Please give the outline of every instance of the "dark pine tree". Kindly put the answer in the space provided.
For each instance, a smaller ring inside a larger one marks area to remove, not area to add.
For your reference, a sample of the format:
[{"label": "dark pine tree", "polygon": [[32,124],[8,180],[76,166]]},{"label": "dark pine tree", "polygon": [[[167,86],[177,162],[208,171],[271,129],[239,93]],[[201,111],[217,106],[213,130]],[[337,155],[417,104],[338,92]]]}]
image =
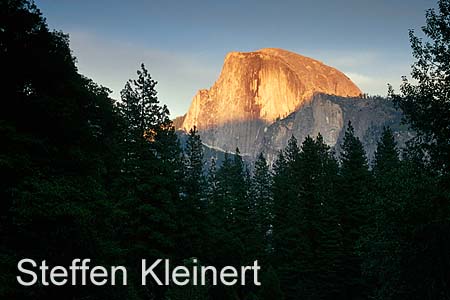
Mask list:
[{"label": "dark pine tree", "polygon": [[[277,257],[280,262],[283,288],[288,299],[299,297],[309,299],[322,299],[333,298],[339,291],[339,281],[336,277],[336,265],[339,259],[340,251],[340,237],[338,227],[338,223],[334,199],[335,186],[337,179],[338,166],[328,146],[324,144],[322,136],[318,135],[316,140],[308,136],[302,144],[296,159],[291,160],[293,171],[291,177],[290,190],[296,192],[290,196],[291,203],[287,203],[289,208],[284,224],[274,223],[290,235],[283,236],[286,240],[281,244],[284,248],[274,250],[279,251],[284,249],[285,257]],[[274,234],[278,228],[274,226]]]},{"label": "dark pine tree", "polygon": [[231,233],[237,237],[244,250],[242,262],[252,262],[257,252],[257,246],[252,243],[253,238],[248,238],[254,236],[254,226],[251,211],[251,207],[249,193],[250,183],[248,170],[237,147],[234,157],[230,176],[227,180],[229,185],[232,196],[229,224]]},{"label": "dark pine tree", "polygon": [[[224,160],[215,177],[210,176],[210,180],[215,180],[217,184],[216,193],[213,197],[212,206],[209,210],[215,215],[212,216],[212,225],[210,229],[212,238],[214,263],[216,265],[231,265],[238,266],[247,264],[254,256],[255,251],[248,237],[252,235],[254,231],[251,221],[249,194],[249,183],[247,170],[238,148],[231,158],[229,153],[225,154]],[[244,290],[239,290],[235,287],[222,287],[218,286],[212,288],[212,294],[215,299],[233,299]]]},{"label": "dark pine tree", "polygon": [[[177,139],[168,117],[168,111],[166,107],[160,105],[156,95],[156,82],[151,77],[144,65],[141,65],[141,69],[137,71],[138,78],[128,81],[121,93],[123,102],[118,106],[125,122],[123,145],[124,153],[123,165],[124,175],[122,179],[127,188],[121,196],[121,207],[128,212],[122,222],[124,247],[129,251],[129,264],[136,268],[136,277],[139,267],[135,257],[157,258],[162,257],[173,257],[177,226],[175,219],[176,208],[179,192],[176,182],[179,170],[178,166],[180,155]],[[142,297],[156,296],[161,298],[162,290],[149,288],[140,290]]]},{"label": "dark pine tree", "polygon": [[434,168],[450,173],[450,120],[448,116],[450,112],[450,104],[448,93],[450,86],[448,75],[450,68],[450,40],[448,36],[450,32],[450,0],[438,0],[437,11],[433,9],[428,10],[426,14],[426,25],[422,27],[425,39],[415,35],[414,31],[410,30],[409,35],[414,59],[416,60],[412,66],[411,75],[415,82],[409,82],[405,76],[400,89],[401,95],[395,94],[390,86],[390,95],[403,112],[406,120],[417,133],[416,141],[420,149],[429,154]]},{"label": "dark pine tree", "polygon": [[368,210],[372,216],[373,222],[362,227],[361,234],[358,244],[359,253],[363,260],[362,265],[366,279],[374,290],[370,292],[375,298],[390,299],[389,295],[392,289],[399,289],[398,282],[399,278],[395,275],[399,268],[398,255],[401,251],[402,238],[398,236],[399,222],[395,221],[401,214],[399,209],[402,201],[400,196],[402,185],[399,181],[399,169],[401,165],[396,143],[394,137],[390,128],[385,127],[378,143],[373,164],[374,183],[374,187],[370,194],[371,203],[368,206]]},{"label": "dark pine tree", "polygon": [[108,188],[114,173],[118,173],[115,157],[117,127],[120,119],[109,96],[110,91],[79,74],[69,47],[69,37],[61,32],[50,31],[40,11],[32,1],[22,0],[0,1],[0,63],[6,76],[2,83],[2,108],[0,112],[0,130],[2,141],[0,152],[0,172],[2,179],[0,186],[0,299],[82,299],[87,297],[119,299],[131,296],[126,289],[104,290],[89,288],[65,287],[55,288],[38,285],[25,289],[16,282],[16,262],[25,257],[31,257],[37,260],[44,260],[53,265],[68,265],[74,257],[89,257],[98,264],[107,265],[120,261],[120,249],[115,238],[114,217],[117,211]]},{"label": "dark pine tree", "polygon": [[200,136],[196,127],[195,126],[189,131],[186,144],[185,153],[185,173],[186,189],[187,197],[192,199],[193,205],[198,209],[202,207],[201,201],[204,195],[205,184],[204,167],[204,162],[203,147],[202,142]]},{"label": "dark pine tree", "polygon": [[384,127],[380,140],[377,145],[377,150],[375,154],[374,160],[373,171],[376,177],[380,177],[387,172],[394,170],[398,167],[400,163],[399,154],[393,133],[390,127]]},{"label": "dark pine tree", "polygon": [[207,204],[206,197],[206,180],[204,172],[203,146],[195,125],[189,132],[185,147],[184,168],[184,188],[182,192],[182,197],[180,205],[179,217],[181,221],[181,225],[180,230],[182,242],[185,248],[183,254],[187,257],[199,257],[206,245],[203,245],[205,235],[206,225]]},{"label": "dark pine tree", "polygon": [[[366,267],[381,283],[375,291],[376,296],[380,299],[450,299],[450,289],[448,283],[450,279],[448,255],[443,253],[450,253],[450,204],[450,163],[449,120],[450,102],[448,101],[450,57],[448,36],[450,32],[450,0],[438,0],[437,10],[429,9],[426,14],[426,25],[422,27],[424,38],[415,35],[414,31],[410,30],[410,40],[415,62],[412,67],[411,75],[415,82],[410,82],[405,77],[400,88],[400,95],[396,95],[391,87],[389,93],[394,101],[403,111],[405,119],[417,134],[410,144],[403,161],[398,168],[377,177],[377,184],[383,184],[378,195],[380,211],[376,219],[381,219],[379,230],[372,232],[373,238],[365,243],[364,254],[368,255]],[[380,258],[379,252],[387,253],[386,257]],[[392,280],[384,280],[387,276]],[[387,166],[392,164],[387,160]]]},{"label": "dark pine tree", "polygon": [[335,299],[339,293],[340,279],[336,275],[336,266],[340,259],[341,252],[340,241],[340,234],[338,226],[338,215],[335,201],[336,187],[338,176],[338,164],[331,151],[330,147],[325,144],[322,137],[319,133],[315,140],[308,136],[302,144],[298,162],[300,191],[299,196],[299,228],[303,232],[304,256],[300,270],[305,270],[302,280],[302,290],[306,297],[312,299]]},{"label": "dark pine tree", "polygon": [[261,153],[258,157],[255,163],[253,175],[251,182],[250,192],[251,206],[251,212],[254,221],[256,238],[255,243],[258,243],[259,255],[265,255],[271,252],[273,247],[272,242],[272,233],[271,231],[273,223],[273,205],[272,182],[272,175],[264,155]]},{"label": "dark pine tree", "polygon": [[406,278],[402,278],[408,292],[404,298],[419,299],[450,299],[450,280],[448,255],[450,246],[450,177],[450,105],[449,97],[450,83],[448,75],[450,71],[450,0],[438,0],[436,9],[431,9],[426,12],[426,24],[422,27],[423,37],[417,36],[414,31],[410,30],[410,39],[414,60],[411,75],[414,81],[410,82],[405,77],[400,88],[400,95],[395,95],[391,87],[390,94],[394,101],[403,111],[405,119],[417,133],[406,159],[409,170],[401,174],[403,192],[409,191],[408,214],[415,218],[408,218],[407,224],[412,225],[407,233],[414,233],[411,237],[409,251],[402,255],[402,259],[411,264],[400,266]]},{"label": "dark pine tree", "polygon": [[342,280],[342,288],[340,297],[343,299],[358,299],[365,296],[367,289],[361,273],[361,261],[357,253],[356,246],[361,234],[361,228],[370,223],[370,215],[367,210],[369,206],[368,194],[370,190],[369,187],[372,181],[365,152],[362,144],[358,137],[356,137],[350,121],[346,130],[342,147],[341,158],[340,178],[337,190],[338,191],[337,198],[338,220],[342,237],[342,255],[339,268],[339,275]]},{"label": "dark pine tree", "polygon": [[297,172],[295,163],[298,159],[300,151],[296,139],[293,135],[288,142],[287,147],[279,153],[277,158],[274,163],[273,193],[274,197],[274,207],[273,212],[274,216],[273,227],[273,242],[274,248],[273,263],[277,268],[277,272],[279,276],[282,290],[284,291],[287,299],[294,297],[296,285],[298,278],[294,264],[292,264],[292,258],[297,256],[295,243],[297,242],[299,233],[296,227],[297,217],[295,209],[298,191]]}]

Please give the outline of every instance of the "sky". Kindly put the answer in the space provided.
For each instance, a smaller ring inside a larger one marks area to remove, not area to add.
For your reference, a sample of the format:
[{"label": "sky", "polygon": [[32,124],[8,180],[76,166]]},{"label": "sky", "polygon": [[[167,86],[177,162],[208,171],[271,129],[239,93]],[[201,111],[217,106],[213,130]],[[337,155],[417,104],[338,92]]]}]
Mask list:
[{"label": "sky", "polygon": [[211,87],[220,74],[225,55],[231,51],[252,51],[264,48],[281,48],[314,58],[345,73],[366,93],[373,95],[387,95],[387,82],[398,88],[402,75],[408,75],[413,61],[407,31],[412,28],[420,35],[420,29],[425,23],[425,10],[436,6],[436,0],[231,0],[224,1],[216,0],[119,0],[35,0],[51,28],[69,34],[71,48],[76,57],[79,71],[96,82],[111,89],[113,99],[119,99],[121,90],[128,79],[136,77],[136,71],[143,62],[154,79],[158,81],[157,87],[159,100],[168,105],[172,117],[185,114],[197,90]]}]

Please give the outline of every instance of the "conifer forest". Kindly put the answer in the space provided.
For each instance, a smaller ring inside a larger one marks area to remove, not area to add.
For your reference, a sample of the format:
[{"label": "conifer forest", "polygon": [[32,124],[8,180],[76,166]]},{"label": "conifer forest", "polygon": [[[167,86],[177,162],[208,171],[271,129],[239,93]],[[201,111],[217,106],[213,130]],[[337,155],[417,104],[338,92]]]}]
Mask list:
[{"label": "conifer forest", "polygon": [[[270,163],[262,152],[254,162],[247,161],[237,149],[220,160],[205,155],[201,136],[194,126],[182,141],[173,125],[168,109],[157,97],[158,84],[147,65],[136,66],[137,72],[124,86],[117,101],[110,98],[110,90],[79,73],[69,43],[69,36],[60,31],[51,30],[37,6],[29,0],[0,0],[0,64],[2,73],[0,123],[0,299],[107,299],[222,300],[415,299],[450,300],[450,0],[438,0],[438,8],[425,13],[423,32],[410,32],[412,56],[411,80],[404,79],[402,85],[389,87],[388,97],[403,114],[404,122],[415,134],[405,147],[399,146],[391,129],[385,126],[373,159],[369,159],[350,121],[347,125],[339,154],[326,144],[320,134],[299,141],[292,135],[287,147]],[[261,266],[261,285],[205,285],[165,286],[140,284],[140,261],[143,257],[149,260],[166,258],[179,265],[244,266],[257,260]],[[128,266],[128,285],[20,286],[17,282],[17,262],[23,258],[45,260],[53,265],[69,265],[73,258],[88,258],[102,266],[121,265]]]}]

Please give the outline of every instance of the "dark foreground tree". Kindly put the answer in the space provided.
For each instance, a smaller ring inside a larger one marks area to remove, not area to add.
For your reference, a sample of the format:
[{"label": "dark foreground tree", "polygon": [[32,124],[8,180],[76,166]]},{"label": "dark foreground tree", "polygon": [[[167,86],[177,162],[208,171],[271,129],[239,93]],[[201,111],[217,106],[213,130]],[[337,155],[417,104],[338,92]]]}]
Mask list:
[{"label": "dark foreground tree", "polygon": [[258,157],[255,163],[253,175],[250,188],[250,207],[255,230],[255,242],[259,245],[254,245],[260,248],[262,252],[258,254],[259,258],[271,252],[272,246],[272,235],[271,230],[273,223],[273,205],[272,182],[272,175],[264,155],[261,153]]},{"label": "dark foreground tree", "polygon": [[207,246],[203,244],[205,237],[207,226],[206,218],[207,214],[206,186],[206,182],[204,166],[203,147],[197,128],[194,126],[188,133],[184,154],[184,172],[182,195],[178,214],[182,228],[180,238],[186,249],[184,255],[189,256],[199,257]]},{"label": "dark foreground tree", "polygon": [[381,179],[385,174],[399,167],[400,162],[399,155],[396,142],[392,131],[389,127],[385,127],[383,130],[380,141],[378,142],[374,160],[373,169],[374,174]]},{"label": "dark foreground tree", "polygon": [[[394,267],[385,269],[397,274],[397,282],[392,280],[393,285],[384,282],[378,291],[384,292],[383,298],[406,299],[449,299],[450,263],[448,256],[450,245],[448,237],[450,236],[450,138],[450,100],[449,96],[450,86],[450,0],[439,0],[437,8],[428,10],[426,14],[426,25],[422,27],[424,37],[418,37],[410,30],[410,38],[413,55],[416,61],[413,65],[411,75],[415,82],[409,82],[405,77],[398,96],[390,87],[390,95],[398,106],[404,111],[405,119],[417,133],[401,167],[395,176],[390,176],[391,184],[384,187],[384,191],[390,190],[396,199],[385,198],[395,204],[397,211],[391,215],[389,206],[384,208],[381,212],[391,230],[384,228],[382,237],[373,240],[378,242],[386,241],[396,245],[395,252],[386,246],[385,251],[389,251],[392,259],[399,263]],[[387,239],[387,233],[395,236]],[[375,272],[381,271],[375,267]]]},{"label": "dark foreground tree", "polygon": [[385,141],[393,139],[388,130],[384,134],[378,145],[377,154],[378,158],[374,167],[375,172],[374,188],[371,194],[371,200],[370,210],[373,216],[373,224],[365,227],[359,245],[360,253],[363,260],[363,270],[367,278],[373,285],[373,296],[377,299],[448,299],[449,293],[447,282],[450,277],[448,256],[442,254],[450,252],[449,228],[448,223],[436,220],[436,209],[442,196],[439,187],[439,180],[423,163],[408,159],[408,155],[403,161],[394,158],[395,144]]},{"label": "dark foreground tree", "polygon": [[422,27],[424,38],[416,36],[413,30],[409,32],[413,56],[416,60],[412,67],[411,75],[415,82],[410,82],[404,77],[400,90],[401,94],[396,96],[390,88],[390,94],[395,102],[403,110],[406,120],[417,133],[417,143],[423,151],[430,155],[434,168],[450,173],[450,96],[450,82],[449,78],[450,70],[450,0],[438,0],[438,10],[431,9],[426,12],[426,25]]},{"label": "dark foreground tree", "polygon": [[[198,132],[192,130],[183,156],[166,107],[160,104],[156,96],[156,83],[143,65],[135,78],[126,84],[119,106],[108,97],[109,90],[98,85],[78,73],[70,50],[68,37],[60,32],[50,32],[36,5],[26,0],[0,0],[0,64],[4,73],[0,117],[0,176],[0,299],[7,299],[248,299],[388,299],[450,299],[449,138],[449,1],[439,0],[439,12],[428,12],[424,30],[429,43],[411,36],[416,63],[412,73],[418,84],[403,83],[400,95],[392,95],[418,133],[415,145],[399,156],[392,131],[384,129],[370,173],[362,145],[351,126],[346,130],[339,169],[335,158],[321,136],[305,139],[299,147],[295,138],[291,138],[286,149],[281,151],[270,171],[263,155],[258,158],[251,180],[246,164],[238,151],[233,155],[226,154],[222,166],[212,165],[207,177],[203,173],[202,146]],[[173,264],[194,265],[194,260],[186,260],[192,253],[205,265],[241,267],[261,257],[263,287],[186,286],[175,287],[140,286],[139,259],[169,258]],[[96,265],[126,265],[128,270],[128,286],[77,286],[49,287],[39,284],[29,287],[20,286],[16,281],[18,261],[26,256],[53,265],[69,265],[74,257],[91,258]]]},{"label": "dark foreground tree", "polygon": [[[309,299],[323,299],[332,298],[340,293],[340,281],[336,276],[336,267],[340,258],[340,235],[334,197],[338,171],[338,165],[328,146],[324,144],[322,137],[319,134],[316,140],[308,136],[299,149],[295,145],[295,139],[291,140],[284,155],[279,155],[275,165],[274,188],[275,207],[274,236],[274,253],[277,264],[277,270],[280,275],[283,291],[288,299],[299,297]],[[283,160],[285,156],[291,157],[287,160]]]},{"label": "dark foreground tree", "polygon": [[[152,259],[163,257],[175,257],[174,245],[177,234],[177,224],[175,217],[179,193],[179,186],[177,186],[177,177],[181,169],[179,164],[181,157],[177,139],[168,116],[167,107],[160,105],[155,88],[156,84],[145,67],[141,64],[141,69],[137,71],[137,79],[128,81],[121,93],[123,102],[118,106],[125,122],[122,145],[123,153],[123,174],[119,179],[119,189],[116,194],[121,208],[126,212],[121,224],[123,248],[128,251],[127,256],[128,263],[138,276],[140,266],[135,257],[146,257]],[[154,290],[150,287],[139,289],[142,297],[161,297],[162,293],[161,289]]]},{"label": "dark foreground tree", "polygon": [[31,257],[37,260],[44,260],[53,265],[68,265],[74,257],[88,257],[97,263],[107,265],[120,259],[120,248],[115,237],[113,217],[116,212],[114,203],[110,200],[109,187],[117,170],[115,161],[111,159],[116,156],[117,144],[115,138],[118,131],[118,116],[109,95],[109,90],[97,85],[77,72],[75,59],[71,54],[68,36],[60,32],[51,32],[40,12],[30,0],[0,1],[0,64],[5,78],[2,83],[2,92],[0,116],[0,131],[2,142],[0,153],[0,174],[3,179],[0,184],[0,299],[60,299],[65,298],[80,299],[90,297],[124,298],[128,295],[126,289],[119,288],[106,290],[74,287],[57,289],[50,287],[46,289],[40,285],[24,288],[16,282],[16,264],[22,258]]},{"label": "dark foreground tree", "polygon": [[363,280],[361,266],[361,260],[357,253],[356,247],[357,243],[361,236],[361,231],[362,227],[370,223],[370,215],[368,211],[370,200],[368,196],[371,179],[366,155],[362,143],[355,134],[352,124],[349,121],[345,134],[342,146],[340,176],[336,197],[337,201],[338,221],[342,237],[342,252],[340,262],[339,270],[342,281],[342,288],[340,296],[343,299],[358,299],[367,295],[367,287]]}]

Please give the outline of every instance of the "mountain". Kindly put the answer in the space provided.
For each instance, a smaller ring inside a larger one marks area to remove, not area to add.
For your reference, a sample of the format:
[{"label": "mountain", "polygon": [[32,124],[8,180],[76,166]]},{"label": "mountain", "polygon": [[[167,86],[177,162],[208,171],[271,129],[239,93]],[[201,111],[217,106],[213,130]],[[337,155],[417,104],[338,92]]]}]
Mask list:
[{"label": "mountain", "polygon": [[367,147],[367,151],[372,155],[377,135],[384,124],[400,128],[401,115],[395,110],[389,101],[381,99],[363,99],[361,90],[344,74],[338,70],[313,59],[281,49],[268,48],[252,52],[232,52],[227,55],[219,78],[209,90],[203,89],[196,94],[187,113],[183,116],[176,119],[174,123],[177,129],[187,131],[194,126],[198,128],[205,146],[216,150],[232,152],[238,147],[243,154],[252,160],[262,151],[272,159],[276,152],[284,147],[292,134],[301,142],[307,134],[316,135],[320,132],[331,147],[339,143],[346,123],[350,120],[354,123],[355,130]]},{"label": "mountain", "polygon": [[182,128],[183,124],[186,114],[185,115],[176,117],[173,121],[173,126],[178,129]]},{"label": "mountain", "polygon": [[253,146],[254,151],[249,156],[254,157],[260,152],[264,152],[270,161],[274,159],[278,151],[285,148],[288,140],[293,134],[301,143],[307,135],[314,136],[320,133],[328,145],[333,146],[338,154],[343,140],[346,125],[351,122],[357,136],[361,139],[370,160],[374,156],[378,140],[381,135],[384,126],[390,126],[399,146],[404,146],[407,140],[414,136],[406,125],[402,124],[402,113],[396,109],[391,101],[381,97],[376,97],[364,99],[360,98],[346,98],[332,95],[320,94],[315,94],[311,100],[297,111],[285,118],[277,121],[262,129],[264,133],[261,138],[255,139]]},{"label": "mountain", "polygon": [[209,90],[204,89],[199,91],[195,96],[183,122],[182,128],[188,130],[195,125],[200,129],[207,129],[231,123],[237,123],[250,120],[260,120],[266,123],[270,123],[293,112],[306,102],[317,92],[342,96],[357,96],[362,93],[357,86],[347,77],[343,73],[320,62],[285,50],[269,48],[247,53],[241,52],[231,52],[226,56],[223,68],[219,78]]}]

